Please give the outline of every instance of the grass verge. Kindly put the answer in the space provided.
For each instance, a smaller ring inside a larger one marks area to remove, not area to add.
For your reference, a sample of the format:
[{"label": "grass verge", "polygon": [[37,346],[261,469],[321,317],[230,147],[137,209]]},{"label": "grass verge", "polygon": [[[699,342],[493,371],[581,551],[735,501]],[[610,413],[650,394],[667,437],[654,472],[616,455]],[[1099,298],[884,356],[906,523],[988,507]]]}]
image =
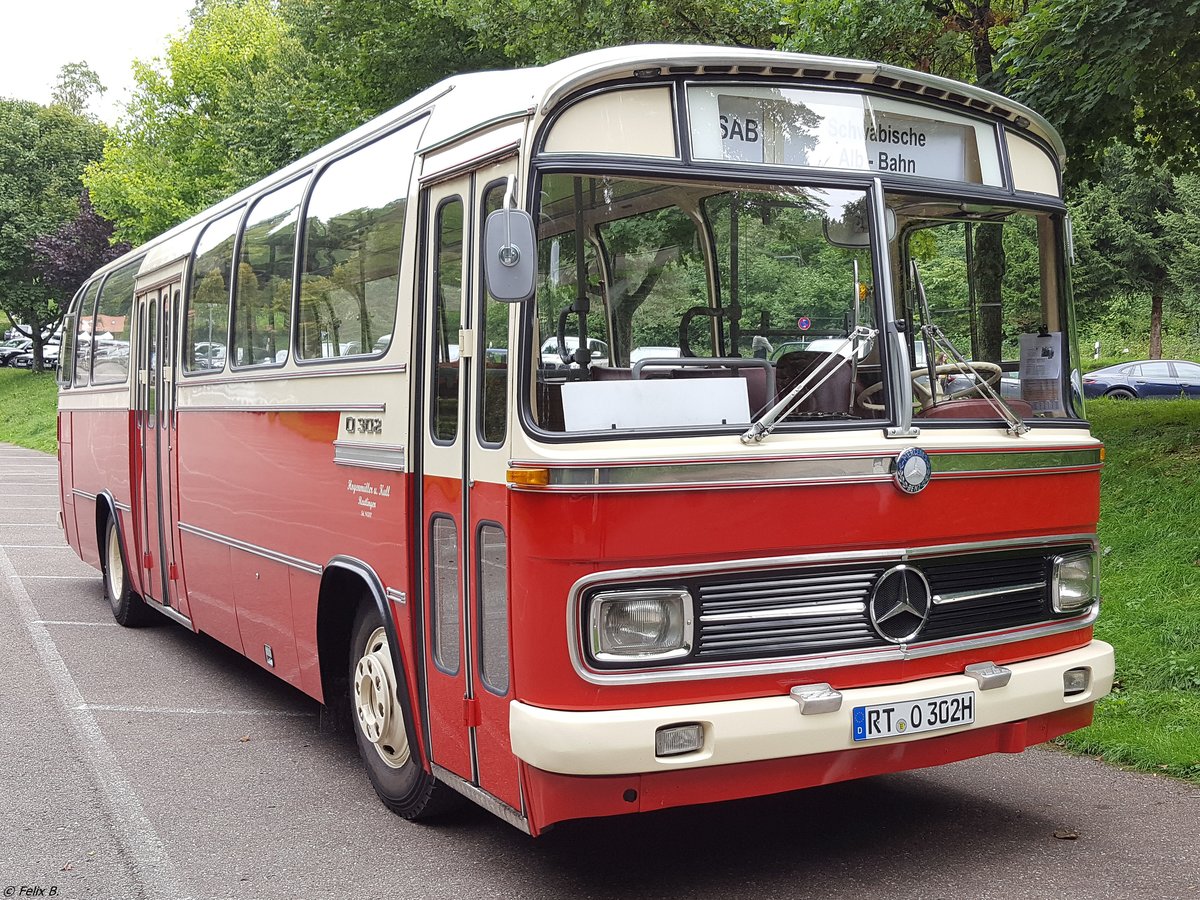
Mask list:
[{"label": "grass verge", "polygon": [[53,372],[36,373],[12,368],[0,368],[0,442],[6,442],[50,453],[56,453],[57,386]]},{"label": "grass verge", "polygon": [[1094,431],[1106,444],[1106,464],[1102,477],[1100,537],[1103,605],[1096,636],[1115,645],[1117,657],[1117,680],[1112,694],[1098,703],[1094,725],[1060,740],[1063,745],[1138,769],[1166,773],[1200,783],[1200,403],[1193,401],[1098,401],[1087,404]]}]

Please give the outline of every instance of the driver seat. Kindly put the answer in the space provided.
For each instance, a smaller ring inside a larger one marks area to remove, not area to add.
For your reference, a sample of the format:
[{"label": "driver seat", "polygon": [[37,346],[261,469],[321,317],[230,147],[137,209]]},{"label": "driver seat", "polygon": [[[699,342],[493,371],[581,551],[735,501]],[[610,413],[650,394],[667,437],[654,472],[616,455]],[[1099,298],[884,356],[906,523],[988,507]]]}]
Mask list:
[{"label": "driver seat", "polygon": [[794,409],[793,413],[837,413],[846,414],[851,413],[853,369],[850,361],[830,352],[807,350],[796,350],[783,354],[776,363],[777,399],[781,399],[821,364],[826,375],[837,359],[843,359],[842,364],[814,391]]}]

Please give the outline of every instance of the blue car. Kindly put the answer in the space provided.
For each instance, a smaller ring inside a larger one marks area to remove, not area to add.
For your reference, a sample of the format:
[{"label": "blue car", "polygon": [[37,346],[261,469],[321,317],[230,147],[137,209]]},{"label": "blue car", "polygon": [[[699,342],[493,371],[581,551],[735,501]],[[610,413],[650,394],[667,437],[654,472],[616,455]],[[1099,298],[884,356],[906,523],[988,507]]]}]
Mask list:
[{"label": "blue car", "polygon": [[1107,397],[1114,399],[1153,398],[1168,399],[1187,397],[1200,399],[1200,363],[1176,360],[1143,360],[1124,363],[1099,369],[1083,376],[1084,395],[1089,398]]}]

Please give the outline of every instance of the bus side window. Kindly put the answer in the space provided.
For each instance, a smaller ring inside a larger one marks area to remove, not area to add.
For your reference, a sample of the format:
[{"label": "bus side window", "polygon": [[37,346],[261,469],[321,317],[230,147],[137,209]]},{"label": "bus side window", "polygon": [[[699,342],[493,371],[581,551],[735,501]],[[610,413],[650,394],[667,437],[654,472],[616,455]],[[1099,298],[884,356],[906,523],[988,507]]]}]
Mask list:
[{"label": "bus side window", "polygon": [[288,353],[296,230],[299,210],[307,179],[303,177],[256,200],[244,225],[237,269],[235,273],[234,328],[233,366],[279,365],[285,361]]},{"label": "bus side window", "polygon": [[458,344],[463,294],[462,273],[464,207],[460,197],[446,199],[437,212],[437,282],[434,314],[434,337],[433,436],[439,442],[451,443],[457,438],[460,369],[459,362],[460,349]]},{"label": "bus side window", "polygon": [[210,373],[224,368],[228,335],[230,288],[232,277],[234,240],[242,209],[238,208],[207,224],[197,244],[188,295],[182,365],[185,371],[193,373]]},{"label": "bus side window", "polygon": [[[73,362],[73,382],[75,386],[86,386],[89,382],[92,355],[99,349],[108,349],[98,345],[98,338],[100,331],[93,326],[96,320],[95,311],[95,304],[100,284],[99,279],[88,285],[80,305],[78,321],[80,332],[90,335],[90,339],[86,342],[77,338]],[[60,365],[67,363],[65,357],[60,353]]]},{"label": "bus side window", "polygon": [[127,382],[130,365],[130,337],[134,296],[134,281],[142,260],[139,258],[109,274],[100,290],[93,330],[93,337],[109,335],[112,340],[108,349],[98,343],[92,356],[91,384],[118,384]]},{"label": "bus side window", "polygon": [[64,317],[61,334],[61,343],[57,379],[60,386],[68,389],[71,385],[72,367],[68,362],[74,358],[79,309],[84,289],[81,288],[71,302],[68,313]]},{"label": "bus side window", "polygon": [[[498,301],[485,289],[484,296],[482,347],[479,368],[482,385],[479,395],[479,433],[484,444],[497,447],[506,439],[507,411],[509,304]],[[484,196],[481,222],[485,222],[489,213],[501,208],[506,182],[500,181],[489,186]],[[480,285],[486,285],[486,279],[480,274]]]},{"label": "bus side window", "polygon": [[379,140],[333,162],[318,177],[306,210],[300,298],[298,358],[307,360],[384,354],[390,345],[396,319],[408,189],[419,128],[409,127]]}]

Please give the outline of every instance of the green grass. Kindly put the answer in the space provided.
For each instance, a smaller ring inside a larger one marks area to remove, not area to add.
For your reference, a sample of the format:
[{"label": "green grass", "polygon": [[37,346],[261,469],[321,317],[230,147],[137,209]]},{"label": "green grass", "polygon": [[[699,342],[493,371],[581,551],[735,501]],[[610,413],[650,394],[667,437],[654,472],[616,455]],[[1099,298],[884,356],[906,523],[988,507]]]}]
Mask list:
[{"label": "green grass", "polygon": [[[1129,402],[1100,400],[1087,404],[1094,430],[1107,444],[1106,466],[1102,478],[1101,526],[1103,610],[1095,632],[1116,647],[1118,679],[1112,695],[1098,703],[1095,724],[1060,740],[1063,745],[1125,766],[1174,775],[1200,783],[1200,401]],[[55,449],[56,384],[52,375],[0,368],[0,440],[53,453]]]},{"label": "green grass", "polygon": [[12,368],[0,368],[0,441],[52,453],[56,452],[57,386],[53,372],[36,373]]},{"label": "green grass", "polygon": [[1167,773],[1200,783],[1200,403],[1193,401],[1124,402],[1100,400],[1087,404],[1095,433],[1106,443],[1106,464],[1102,479],[1100,536],[1103,604],[1096,636],[1115,645],[1117,657],[1117,679],[1113,693],[1098,704],[1095,724],[1061,740],[1064,745],[1133,768]]}]

